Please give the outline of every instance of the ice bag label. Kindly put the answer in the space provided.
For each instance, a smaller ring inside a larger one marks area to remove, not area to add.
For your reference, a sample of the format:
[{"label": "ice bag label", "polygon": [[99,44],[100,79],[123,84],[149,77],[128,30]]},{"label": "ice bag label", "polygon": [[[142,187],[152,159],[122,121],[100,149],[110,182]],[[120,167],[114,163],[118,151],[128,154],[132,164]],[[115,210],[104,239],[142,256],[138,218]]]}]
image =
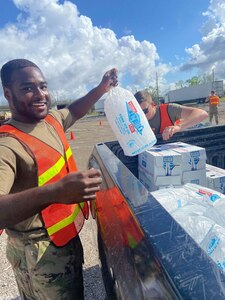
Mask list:
[{"label": "ice bag label", "polygon": [[138,133],[142,135],[142,132],[144,128],[145,127],[141,124],[140,117],[132,101],[131,101],[127,103],[126,104],[128,116],[128,119],[131,124],[131,128],[135,128],[135,130],[134,129],[130,132],[134,132],[136,130]]},{"label": "ice bag label", "polygon": [[115,122],[121,134],[125,135],[129,135],[130,133],[129,127],[127,125],[122,115],[123,114],[120,114],[116,117]]},{"label": "ice bag label", "polygon": [[132,156],[136,155],[146,150],[151,148],[156,142],[156,138],[151,128],[145,115],[133,94],[129,91],[120,87],[113,87],[109,92],[104,103],[104,108],[107,119],[119,142],[124,151],[124,155]]}]

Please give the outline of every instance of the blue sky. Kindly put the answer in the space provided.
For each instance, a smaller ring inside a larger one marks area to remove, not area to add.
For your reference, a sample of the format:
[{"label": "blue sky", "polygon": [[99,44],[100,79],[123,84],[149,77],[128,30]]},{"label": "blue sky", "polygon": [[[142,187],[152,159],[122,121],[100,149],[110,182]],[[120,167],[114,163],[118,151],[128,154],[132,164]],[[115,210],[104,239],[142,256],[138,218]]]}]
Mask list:
[{"label": "blue sky", "polygon": [[[162,63],[170,63],[176,65],[188,58],[184,50],[199,42],[202,39],[201,28],[206,20],[203,14],[207,9],[209,5],[209,1],[203,0],[190,0],[186,1],[174,0],[142,0],[138,1],[122,0],[124,1],[117,0],[110,2],[108,1],[77,0],[73,1],[77,6],[81,14],[85,15],[90,17],[94,26],[109,28],[113,30],[119,38],[125,35],[134,35],[135,39],[142,41],[145,40],[155,44]],[[188,79],[197,73],[190,70],[189,72],[174,74],[169,74],[168,78],[170,81],[184,79]]]},{"label": "blue sky", "polygon": [[50,82],[54,96],[68,98],[80,96],[100,81],[104,71],[114,66],[118,68],[121,85],[131,90],[154,86],[157,72],[161,92],[174,88],[177,81],[188,79],[195,75],[210,74],[214,68],[216,79],[225,79],[225,1],[221,0],[142,0],[136,1],[120,0],[109,1],[95,0],[73,0],[69,1],[57,0],[0,0],[0,61],[1,65],[8,60],[17,57],[25,57],[34,61],[40,65]]},{"label": "blue sky", "polygon": [[78,7],[80,13],[90,17],[94,26],[109,28],[113,30],[119,38],[125,35],[133,34],[137,40],[147,40],[155,44],[163,61],[176,63],[176,56],[185,57],[184,49],[200,41],[201,37],[200,29],[205,19],[202,14],[208,7],[209,1],[203,0],[190,0],[186,1],[174,0],[142,0],[138,1],[122,0],[123,1],[116,0],[112,2],[106,1],[79,0],[73,1]]}]

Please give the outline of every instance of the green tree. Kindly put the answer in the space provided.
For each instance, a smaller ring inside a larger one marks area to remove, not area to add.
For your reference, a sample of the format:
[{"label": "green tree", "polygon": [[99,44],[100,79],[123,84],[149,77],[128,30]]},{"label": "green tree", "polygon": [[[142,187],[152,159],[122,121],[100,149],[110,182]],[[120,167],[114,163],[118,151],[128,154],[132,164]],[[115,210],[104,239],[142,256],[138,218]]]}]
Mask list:
[{"label": "green tree", "polygon": [[159,102],[159,96],[158,92],[157,87],[149,86],[147,89],[150,94],[151,94],[153,100],[157,105]]},{"label": "green tree", "polygon": [[212,74],[206,74],[206,73],[202,75],[201,78],[201,83],[205,83],[213,81],[212,80]]},{"label": "green tree", "polygon": [[175,85],[177,89],[182,88],[186,86],[186,84],[183,80],[179,80],[179,81],[175,83]]},{"label": "green tree", "polygon": [[187,80],[186,81],[187,85],[190,86],[199,85],[201,83],[201,79],[200,76],[193,76],[193,77]]},{"label": "green tree", "polygon": [[189,79],[185,80],[187,81],[179,80],[179,81],[175,83],[175,85],[177,89],[181,88],[186,87],[197,85],[204,83],[206,83],[212,81],[212,74],[209,74],[205,73],[205,74],[197,76],[194,76]]}]

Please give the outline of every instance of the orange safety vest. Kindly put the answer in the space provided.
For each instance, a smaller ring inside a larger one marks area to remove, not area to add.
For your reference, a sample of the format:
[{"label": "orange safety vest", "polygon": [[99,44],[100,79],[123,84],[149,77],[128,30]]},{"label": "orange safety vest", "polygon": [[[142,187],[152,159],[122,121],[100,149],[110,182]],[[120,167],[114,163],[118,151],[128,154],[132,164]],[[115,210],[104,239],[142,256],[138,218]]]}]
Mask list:
[{"label": "orange safety vest", "polygon": [[[25,145],[33,159],[37,167],[37,185],[40,186],[56,182],[71,172],[76,172],[77,170],[76,164],[70,147],[67,140],[63,129],[60,123],[55,118],[49,115],[45,119],[45,121],[54,127],[60,138],[64,147],[65,157],[64,157],[57,151],[37,138],[23,132],[11,125],[3,125],[0,129],[0,133],[7,133],[7,135],[15,138],[23,145]],[[63,246],[66,244],[78,234],[82,228],[84,223],[84,218],[88,219],[89,212],[88,203],[80,203],[78,204],[54,204],[50,205],[44,209],[41,212],[44,223],[49,236],[56,246]]]},{"label": "orange safety vest", "polygon": [[210,103],[210,105],[218,105],[219,103],[219,97],[216,95],[212,96],[209,97]]},{"label": "orange safety vest", "polygon": [[160,114],[160,129],[159,133],[162,134],[165,128],[169,126],[173,126],[174,125],[168,113],[168,104],[162,104],[159,106]]}]

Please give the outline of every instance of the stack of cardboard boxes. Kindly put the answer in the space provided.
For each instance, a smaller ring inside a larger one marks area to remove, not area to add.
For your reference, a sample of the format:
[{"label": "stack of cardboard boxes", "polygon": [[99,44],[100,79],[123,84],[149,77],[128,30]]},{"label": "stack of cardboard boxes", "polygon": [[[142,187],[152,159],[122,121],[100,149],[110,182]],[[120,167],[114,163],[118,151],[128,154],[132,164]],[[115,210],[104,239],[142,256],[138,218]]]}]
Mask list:
[{"label": "stack of cardboard boxes", "polygon": [[181,142],[172,143],[154,146],[149,150],[139,154],[138,161],[139,180],[144,184],[147,189],[153,191],[170,186],[177,187],[189,183],[195,183],[200,185],[207,186],[206,175],[206,154],[205,149],[197,146],[195,146]]},{"label": "stack of cardboard boxes", "polygon": [[206,171],[207,187],[208,187],[223,194],[225,194],[225,170],[217,167],[211,166],[213,165],[206,164]]}]

